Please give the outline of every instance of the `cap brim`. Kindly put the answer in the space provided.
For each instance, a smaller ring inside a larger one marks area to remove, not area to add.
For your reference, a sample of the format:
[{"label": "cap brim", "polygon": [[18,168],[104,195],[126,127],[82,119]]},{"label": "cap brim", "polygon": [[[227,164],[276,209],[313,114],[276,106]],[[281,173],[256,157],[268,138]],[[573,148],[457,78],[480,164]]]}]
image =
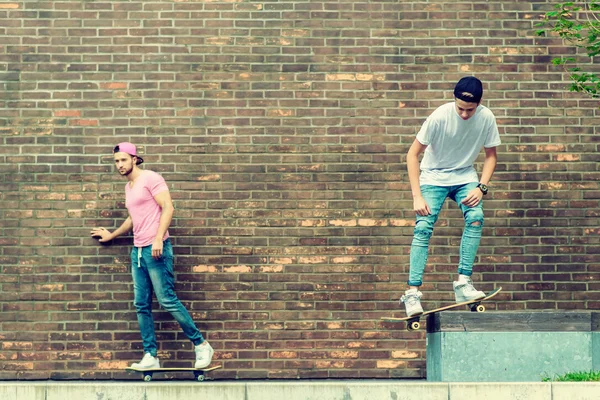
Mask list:
[{"label": "cap brim", "polygon": [[454,96],[458,99],[459,99],[468,103],[475,103],[479,104],[481,102],[481,98],[472,97],[463,95],[461,94],[456,94],[455,92]]}]

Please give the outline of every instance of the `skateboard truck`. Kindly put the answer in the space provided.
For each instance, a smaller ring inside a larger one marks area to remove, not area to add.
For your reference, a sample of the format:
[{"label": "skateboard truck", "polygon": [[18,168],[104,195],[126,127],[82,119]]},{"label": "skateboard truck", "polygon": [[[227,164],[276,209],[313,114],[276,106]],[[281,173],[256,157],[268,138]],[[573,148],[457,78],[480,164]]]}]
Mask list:
[{"label": "skateboard truck", "polygon": [[[200,382],[204,381],[205,377],[204,376],[204,371],[194,371],[194,380]],[[153,377],[153,371],[145,371],[147,372],[143,372],[143,381],[148,382],[152,381]]]},{"label": "skateboard truck", "polygon": [[474,304],[469,306],[472,313],[473,312],[485,312],[486,309],[485,306],[481,305],[480,302],[476,302],[478,303],[472,303]]},{"label": "skateboard truck", "polygon": [[407,321],[407,329],[410,331],[414,331],[420,329],[420,319],[421,315],[418,316],[413,318],[412,318]]}]

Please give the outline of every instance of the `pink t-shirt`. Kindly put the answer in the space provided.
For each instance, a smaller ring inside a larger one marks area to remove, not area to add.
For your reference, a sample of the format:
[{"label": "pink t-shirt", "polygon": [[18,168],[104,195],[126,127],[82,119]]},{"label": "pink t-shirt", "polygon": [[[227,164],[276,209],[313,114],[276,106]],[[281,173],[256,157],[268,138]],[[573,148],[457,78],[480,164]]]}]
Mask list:
[{"label": "pink t-shirt", "polygon": [[[133,222],[134,246],[139,247],[150,246],[155,238],[159,225],[162,209],[153,197],[162,192],[168,191],[168,187],[162,176],[155,172],[148,170],[144,170],[136,180],[132,189],[129,182],[125,185],[126,199],[125,204]],[[170,236],[167,230],[163,239],[165,240]]]}]

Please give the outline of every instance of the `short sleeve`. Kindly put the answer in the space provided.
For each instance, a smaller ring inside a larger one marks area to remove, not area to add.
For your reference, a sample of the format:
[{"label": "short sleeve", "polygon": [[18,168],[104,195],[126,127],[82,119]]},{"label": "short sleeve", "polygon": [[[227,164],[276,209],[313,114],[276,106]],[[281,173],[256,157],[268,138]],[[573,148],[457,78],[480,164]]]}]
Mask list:
[{"label": "short sleeve", "polygon": [[430,145],[433,139],[434,135],[437,130],[437,124],[435,120],[431,116],[426,119],[421,128],[416,137],[416,138],[421,144],[426,146]]},{"label": "short sleeve", "polygon": [[153,197],[165,191],[168,191],[168,187],[164,179],[159,174],[154,172],[150,172],[148,177],[147,184],[148,189]]},{"label": "short sleeve", "polygon": [[501,144],[499,132],[496,122],[495,117],[491,115],[489,126],[487,132],[486,139],[484,145],[485,148],[490,148],[495,147]]}]

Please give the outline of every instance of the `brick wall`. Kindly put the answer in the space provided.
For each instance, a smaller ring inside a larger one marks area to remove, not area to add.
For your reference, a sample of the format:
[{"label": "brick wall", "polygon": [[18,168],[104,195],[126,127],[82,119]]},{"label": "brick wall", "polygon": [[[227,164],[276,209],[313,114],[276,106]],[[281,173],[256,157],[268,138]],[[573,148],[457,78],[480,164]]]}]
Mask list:
[{"label": "brick wall", "polygon": [[[549,1],[181,1],[7,1],[0,3],[0,218],[0,379],[99,379],[128,377],[121,369],[141,356],[128,264],[131,238],[126,236],[105,247],[88,237],[92,226],[118,227],[125,217],[123,181],[112,168],[111,149],[118,141],[129,140],[139,144],[149,168],[164,174],[177,207],[171,229],[174,238],[178,293],[217,351],[216,360],[225,368],[211,375],[218,378],[387,378],[424,377],[424,332],[407,333],[403,324],[380,323],[380,316],[400,315],[397,300],[406,280],[414,214],[405,163],[406,152],[424,118],[437,106],[451,100],[451,88],[461,76],[475,74],[485,82],[485,104],[496,113],[503,141],[490,195],[485,200],[486,222],[474,278],[484,291],[501,284],[506,292],[487,307],[505,310],[568,309],[600,309],[598,122],[598,102],[568,93],[565,73],[548,63],[553,55],[572,53],[558,38],[536,38],[533,25],[540,14],[552,8]],[[445,208],[435,230],[424,290],[426,309],[453,301],[451,289],[463,220],[454,203]],[[191,346],[168,314],[155,311],[163,366],[191,365]]]}]

